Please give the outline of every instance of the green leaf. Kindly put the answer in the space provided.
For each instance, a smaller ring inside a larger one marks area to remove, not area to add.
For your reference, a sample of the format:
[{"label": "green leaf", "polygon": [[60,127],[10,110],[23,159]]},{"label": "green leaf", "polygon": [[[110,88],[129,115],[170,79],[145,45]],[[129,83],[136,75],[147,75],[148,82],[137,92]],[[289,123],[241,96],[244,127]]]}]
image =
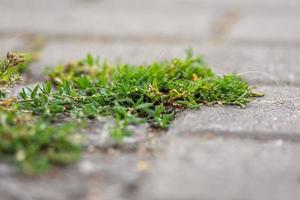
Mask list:
[{"label": "green leaf", "polygon": [[45,92],[48,94],[50,94],[52,87],[52,85],[50,81],[48,81],[45,87]]},{"label": "green leaf", "polygon": [[67,95],[71,95],[72,88],[71,83],[71,81],[68,81],[68,80],[64,82],[64,88]]},{"label": "green leaf", "polygon": [[86,57],[86,61],[88,65],[92,66],[94,63],[94,58],[93,57],[89,52]]},{"label": "green leaf", "polygon": [[39,87],[39,85],[35,86],[36,87],[32,90],[31,94],[31,98],[34,99],[36,97]]},{"label": "green leaf", "polygon": [[25,90],[23,87],[22,90],[19,94],[25,101],[27,99],[27,95]]}]

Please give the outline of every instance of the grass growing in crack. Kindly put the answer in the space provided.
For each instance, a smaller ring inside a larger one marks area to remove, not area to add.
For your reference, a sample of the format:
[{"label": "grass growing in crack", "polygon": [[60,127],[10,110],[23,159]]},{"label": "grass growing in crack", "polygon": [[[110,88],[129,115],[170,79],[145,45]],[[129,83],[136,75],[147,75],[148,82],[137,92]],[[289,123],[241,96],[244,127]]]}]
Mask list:
[{"label": "grass growing in crack", "polygon": [[19,73],[25,70],[34,57],[30,54],[13,53],[8,52],[5,59],[0,59],[0,159],[1,161],[5,160],[14,162],[21,171],[27,174],[37,174],[45,171],[51,166],[55,164],[67,164],[77,159],[80,154],[80,146],[78,143],[78,137],[72,133],[76,127],[71,123],[63,123],[54,125],[48,122],[45,118],[33,115],[31,111],[24,111],[22,108],[22,103],[15,98],[5,99],[5,92],[8,88],[13,86],[20,77]]},{"label": "grass growing in crack", "polygon": [[[203,105],[210,105],[215,104],[244,106],[251,101],[252,97],[262,96],[253,92],[251,87],[240,77],[234,74],[218,76],[206,65],[201,57],[195,56],[188,50],[186,58],[154,63],[147,65],[141,65],[119,64],[114,66],[105,61],[103,62],[89,54],[82,60],[58,66],[48,73],[48,83],[31,88],[24,88],[20,94],[21,99],[7,99],[0,101],[0,158],[7,158],[15,162],[24,173],[33,174],[44,171],[54,164],[64,164],[75,161],[79,157],[81,144],[76,138],[73,132],[75,123],[62,122],[58,123],[59,119],[65,118],[76,119],[92,119],[98,116],[113,116],[115,120],[115,125],[109,129],[112,137],[116,142],[122,142],[124,137],[129,137],[133,134],[128,127],[135,124],[148,123],[154,128],[167,129],[177,113],[185,109],[196,109]],[[13,63],[14,58],[9,56],[1,63],[8,69],[13,68],[17,71],[18,62]],[[14,82],[15,76],[5,75],[1,76],[1,82],[5,88]]]},{"label": "grass growing in crack", "polygon": [[120,142],[123,138],[131,135],[131,133],[127,128],[128,125],[148,122],[152,127],[166,129],[173,120],[176,113],[187,108],[197,108],[202,105],[218,104],[227,105],[234,105],[245,106],[251,99],[251,97],[258,96],[247,83],[240,77],[234,74],[221,76],[215,75],[210,68],[206,65],[201,57],[195,56],[189,51],[185,59],[174,59],[170,61],[157,62],[147,65],[137,65],[121,64],[114,66],[105,61],[103,62],[89,54],[83,60],[59,66],[54,70],[49,73],[49,80],[56,85],[56,90],[51,92],[51,83],[42,86],[38,86],[30,91],[23,91],[21,95],[25,102],[24,109],[31,110],[36,114],[44,116],[49,119],[54,118],[62,113],[82,118],[93,118],[100,115],[112,115],[115,119],[115,125],[111,130],[111,135],[115,140]]}]

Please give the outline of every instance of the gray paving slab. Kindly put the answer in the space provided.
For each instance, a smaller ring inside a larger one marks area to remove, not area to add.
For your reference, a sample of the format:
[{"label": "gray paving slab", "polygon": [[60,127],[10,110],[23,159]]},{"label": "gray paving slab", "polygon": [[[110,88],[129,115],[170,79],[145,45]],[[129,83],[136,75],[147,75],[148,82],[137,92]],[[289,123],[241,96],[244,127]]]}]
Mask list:
[{"label": "gray paving slab", "polygon": [[134,38],[157,38],[178,40],[178,38],[197,41],[203,39],[209,39],[216,25],[215,22],[222,19],[225,13],[229,11],[234,11],[238,17],[243,16],[231,35],[231,39],[237,40],[250,39],[257,39],[280,40],[291,42],[295,40],[299,41],[297,24],[298,24],[300,5],[299,1],[294,0],[284,1],[272,1],[268,0],[260,1],[243,1],[239,0],[227,1],[190,0],[186,1],[179,0],[149,1],[126,0],[122,1],[84,1],[80,0],[52,1],[45,1],[31,0],[24,2],[17,1],[1,0],[1,4],[0,33],[8,34],[13,33],[54,35],[58,36],[75,35],[89,36],[109,38],[122,38],[134,40]]},{"label": "gray paving slab", "polygon": [[145,178],[143,186],[137,199],[166,200],[181,200],[185,199],[194,200],[198,199],[213,200],[223,199],[224,200],[279,200],[286,199],[295,200],[299,199],[300,193],[300,183],[299,179],[300,175],[300,163],[299,158],[300,148],[299,144],[286,143],[281,140],[277,140],[261,143],[251,140],[223,139],[219,138],[205,139],[190,137],[171,137],[169,141],[170,143],[166,150],[161,156],[153,165],[150,174]]},{"label": "gray paving slab", "polygon": [[107,59],[114,63],[119,62],[123,62],[135,64],[140,64],[156,60],[171,59],[174,55],[179,56],[184,55],[184,49],[188,47],[189,45],[178,46],[173,44],[165,45],[158,43],[144,43],[110,42],[84,41],[72,41],[59,42],[49,42],[41,53],[40,59],[32,66],[32,72],[36,78],[40,77],[43,73],[45,71],[45,67],[51,67],[68,62],[74,60],[83,58],[89,52],[103,59]]},{"label": "gray paving slab", "polygon": [[213,46],[203,43],[195,43],[169,44],[142,42],[110,42],[88,41],[71,41],[50,41],[41,54],[40,59],[32,66],[32,70],[35,77],[39,77],[45,69],[46,66],[54,66],[76,59],[81,59],[86,53],[90,52],[102,58],[106,58],[111,61],[117,61],[136,64],[147,63],[157,60],[171,59],[175,57],[185,57],[185,48],[193,47],[196,54],[204,55],[205,59],[208,63],[216,72],[221,74],[234,72],[242,75],[250,82],[255,84],[259,83],[272,85],[289,84],[299,85],[300,67],[299,69],[300,57],[300,48],[296,46],[290,46],[256,45],[233,45],[227,44],[219,46]]},{"label": "gray paving slab", "polygon": [[[284,14],[279,14],[272,16],[268,16],[262,17],[254,15],[247,15],[241,18],[238,23],[234,26],[229,34],[229,40],[237,42],[250,41],[260,42],[264,43],[269,42],[278,42],[282,43],[295,44],[295,43],[299,44],[300,40],[300,25],[299,27],[300,21],[299,14],[296,15],[291,15],[289,12]],[[299,7],[297,12],[299,13],[300,9]]]},{"label": "gray paving slab", "polygon": [[176,119],[169,131],[169,134],[174,135],[204,135],[208,133],[212,133],[223,136],[260,139],[265,140],[277,138],[281,139],[285,139],[293,141],[299,141],[300,137],[300,89],[297,87],[273,87],[259,86],[257,90],[264,93],[265,97],[256,99],[243,109],[239,107],[229,106],[221,106],[203,107],[198,110],[191,111],[187,111]]},{"label": "gray paving slab", "polygon": [[140,177],[143,175],[143,171],[140,171],[138,167],[139,157],[134,153],[122,153],[117,150],[106,153],[95,150],[84,154],[82,159],[77,164],[64,168],[57,168],[42,176],[34,177],[22,176],[15,173],[10,166],[2,163],[0,165],[0,192],[1,200],[37,200],[41,199],[46,200],[65,200],[69,199],[80,200],[86,199],[87,200],[101,199],[110,200],[114,200],[131,199],[129,197],[139,182]]},{"label": "gray paving slab", "polygon": [[225,43],[225,44],[219,47],[206,49],[203,50],[203,54],[206,55],[207,62],[218,72],[221,73],[235,72],[245,77],[253,83],[258,83],[271,85],[290,84],[299,85],[300,83],[299,79],[300,73],[299,62],[300,48],[296,46],[266,45],[257,44],[229,45]]},{"label": "gray paving slab", "polygon": [[17,0],[1,0],[3,10],[21,11],[25,9],[30,9],[35,12],[39,10],[46,11],[50,9],[70,11],[70,9],[75,12],[79,10],[86,9],[97,10],[102,11],[106,9],[114,10],[118,10],[118,11],[126,9],[135,10],[141,10],[145,11],[150,10],[172,10],[174,9],[183,11],[184,10],[189,10],[193,12],[196,10],[217,11],[230,8],[238,8],[244,11],[257,11],[254,13],[262,13],[263,10],[269,12],[263,12],[267,15],[273,11],[282,12],[291,11],[300,6],[299,0],[289,0],[285,1],[279,0],[225,0],[221,1],[217,0],[154,0],[150,1],[144,0],[125,0],[121,1],[115,0],[66,0],[62,1],[56,0],[51,1],[43,0],[28,0],[25,2],[21,2]]},{"label": "gray paving slab", "polygon": [[17,36],[5,37],[0,37],[0,56],[1,58],[6,56],[6,53],[9,51],[21,51],[25,50],[28,45],[28,41],[24,40],[22,37],[15,35]]},{"label": "gray paving slab", "polygon": [[[184,39],[195,40],[195,41],[209,38],[215,26],[215,22],[221,19],[224,14],[229,10],[233,10],[239,15],[246,13],[250,16],[250,22],[247,18],[243,19],[242,25],[247,27],[246,34],[254,34],[258,31],[252,26],[258,26],[260,32],[276,34],[272,30],[277,30],[276,26],[272,26],[270,31],[264,23],[275,23],[285,28],[287,30],[278,29],[281,37],[298,40],[297,33],[290,32],[298,29],[293,26],[296,22],[290,21],[280,17],[278,22],[278,13],[284,16],[288,14],[294,13],[294,18],[299,18],[298,12],[300,7],[300,3],[294,0],[284,1],[242,1],[238,0],[232,1],[210,1],[204,0],[198,1],[192,0],[184,1],[180,0],[172,1],[168,0],[160,1],[138,1],[134,0],[118,1],[84,1],[80,0],[54,1],[45,1],[30,0],[25,2],[15,1],[1,0],[1,4],[0,33],[8,34],[13,33],[54,35],[59,36],[64,35],[80,35],[87,36],[127,38],[133,39],[133,37],[146,38],[157,37],[165,39],[171,38],[175,41],[179,38]],[[233,33],[233,38],[239,37],[239,30],[244,31],[245,27],[237,28]],[[253,17],[263,16],[261,21],[256,18],[251,18]]]},{"label": "gray paving slab", "polygon": [[[118,6],[119,2],[108,6],[105,2],[97,2],[69,1],[62,3],[56,1],[51,3],[46,3],[46,6],[40,2],[32,3],[30,7],[26,1],[26,4],[13,2],[11,7],[8,1],[1,11],[1,16],[0,21],[1,25],[0,30],[1,33],[24,33],[54,35],[87,35],[103,37],[140,37],[144,38],[151,37],[190,37],[198,39],[208,36],[210,30],[209,26],[215,17],[203,12],[199,12],[195,10],[192,12],[187,9],[174,9],[164,6],[163,9],[152,9],[143,4],[141,9],[129,6],[121,6],[121,10]],[[192,26],[194,31],[189,31]]]}]

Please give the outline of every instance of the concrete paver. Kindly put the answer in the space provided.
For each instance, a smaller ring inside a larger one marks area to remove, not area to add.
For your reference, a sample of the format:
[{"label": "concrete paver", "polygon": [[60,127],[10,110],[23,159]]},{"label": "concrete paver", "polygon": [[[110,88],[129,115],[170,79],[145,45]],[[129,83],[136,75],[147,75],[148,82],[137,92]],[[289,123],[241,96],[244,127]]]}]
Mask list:
[{"label": "concrete paver", "polygon": [[126,199],[130,192],[133,192],[139,183],[139,180],[143,173],[137,167],[139,159],[138,155],[135,153],[123,153],[118,150],[109,150],[108,153],[95,151],[84,154],[82,159],[77,164],[64,168],[54,169],[47,174],[39,177],[26,177],[16,174],[14,171],[6,169],[10,166],[0,163],[0,189],[1,199],[6,200],[18,199],[27,200],[40,199],[51,200],[55,199],[60,200],[72,199],[76,200],[89,199],[113,199],[117,200]]},{"label": "concrete paver", "polygon": [[142,187],[140,195],[137,199],[166,200],[179,200],[188,199],[193,200],[200,199],[215,200],[219,199],[226,200],[240,199],[247,200],[274,200],[289,199],[294,200],[299,199],[300,193],[300,184],[299,180],[300,174],[300,163],[298,157],[300,150],[299,144],[286,143],[281,140],[276,140],[263,143],[259,143],[252,140],[221,139],[221,138],[204,139],[192,137],[188,138],[184,137],[171,137],[169,145],[163,154],[154,165],[146,183]]},{"label": "concrete paver", "polygon": [[177,118],[169,131],[170,134],[183,135],[190,135],[205,134],[212,132],[221,135],[244,137],[259,138],[263,139],[278,138],[293,140],[300,140],[300,91],[298,87],[259,87],[259,91],[265,92],[265,97],[256,99],[251,103],[246,108],[242,109],[238,107],[230,106],[217,106],[209,107],[205,106],[195,111],[188,111]]},{"label": "concrete paver", "polygon": [[236,41],[255,41],[263,43],[277,42],[285,44],[286,43],[295,44],[299,44],[300,38],[299,18],[299,14],[295,15],[291,15],[287,13],[287,14],[277,16],[277,15],[265,17],[251,16],[246,16],[240,19],[229,35],[229,40]]},{"label": "concrete paver", "polygon": [[300,49],[295,46],[290,46],[286,47],[267,45],[248,46],[238,45],[227,45],[213,46],[206,43],[176,43],[144,42],[121,42],[89,41],[79,41],[70,40],[66,41],[49,41],[45,48],[41,52],[41,58],[32,66],[32,70],[35,77],[39,77],[45,69],[44,67],[54,66],[65,63],[71,60],[83,58],[89,51],[103,59],[107,59],[113,62],[123,62],[135,64],[140,64],[152,62],[155,60],[160,60],[171,59],[175,57],[179,57],[184,58],[186,48],[193,47],[195,54],[204,55],[204,58],[216,73],[225,74],[234,72],[240,74],[253,84],[282,85],[290,84],[295,85],[299,85],[300,68],[298,67],[300,60]]}]

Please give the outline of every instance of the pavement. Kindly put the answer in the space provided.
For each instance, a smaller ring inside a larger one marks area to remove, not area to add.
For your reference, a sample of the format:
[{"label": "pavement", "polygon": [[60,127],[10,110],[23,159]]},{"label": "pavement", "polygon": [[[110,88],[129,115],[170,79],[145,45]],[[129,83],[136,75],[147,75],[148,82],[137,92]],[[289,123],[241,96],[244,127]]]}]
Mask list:
[{"label": "pavement", "polygon": [[7,51],[39,51],[41,57],[30,66],[31,71],[19,87],[41,81],[46,66],[53,66],[75,59],[79,59],[89,52],[115,62],[144,63],[184,56],[186,48],[193,47],[195,54],[202,54],[208,63],[216,72],[221,74],[234,72],[242,75],[266,96],[253,101],[245,109],[229,106],[202,107],[200,110],[186,111],[178,115],[167,132],[152,132],[146,126],[134,127],[139,135],[126,141],[119,147],[114,146],[108,136],[106,125],[110,123],[110,119],[100,119],[94,122],[86,132],[88,140],[81,160],[77,163],[64,168],[57,168],[40,177],[25,177],[16,173],[13,167],[6,163],[0,163],[0,200],[62,200],[67,199],[142,200],[221,200],[300,200],[300,86],[300,0],[294,0],[141,0],[66,0],[62,1],[34,0],[21,1],[13,0],[0,0],[0,53],[3,57]]}]

